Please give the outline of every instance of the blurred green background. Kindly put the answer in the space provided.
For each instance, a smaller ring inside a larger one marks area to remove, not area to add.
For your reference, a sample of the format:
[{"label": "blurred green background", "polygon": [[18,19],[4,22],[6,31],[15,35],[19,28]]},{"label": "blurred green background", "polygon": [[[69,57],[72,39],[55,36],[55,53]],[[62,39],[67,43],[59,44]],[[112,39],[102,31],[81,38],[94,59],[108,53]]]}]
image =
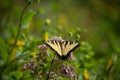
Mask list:
[{"label": "blurred green background", "polygon": [[[89,74],[89,75],[94,77],[94,79],[92,78],[88,78],[91,80],[114,80],[120,79],[120,67],[119,69],[120,63],[120,0],[39,0],[1,0],[0,3],[0,64],[1,68],[0,70],[2,70],[6,62],[9,63],[9,59],[11,61],[15,59],[22,53],[19,53],[27,49],[31,53],[37,52],[37,45],[41,44],[49,38],[56,36],[60,36],[64,39],[75,41],[79,41],[82,44],[86,43],[85,44],[89,43],[93,53],[92,57],[88,59],[84,64],[88,63],[93,66],[90,67],[92,68],[88,68]],[[20,18],[22,11],[25,6],[29,1],[33,1],[33,3],[29,6],[27,8],[24,13],[20,35],[17,42],[16,47],[18,48],[12,50],[16,52],[9,53],[12,47],[11,47],[15,39],[17,32],[18,26],[20,23]],[[11,71],[18,70],[19,72],[19,68],[17,65],[21,64],[25,61],[19,61],[20,63],[17,62],[15,68],[11,69],[12,68],[5,70]],[[93,70],[97,71],[99,71],[94,74],[99,74],[95,76],[89,72]],[[85,55],[84,51],[81,55]],[[100,78],[97,79],[98,76],[100,76]],[[86,59],[83,59],[83,61],[86,60]],[[6,72],[3,73],[6,75]],[[101,79],[101,75],[102,75],[102,79]],[[26,46],[22,46],[25,45],[26,43]]]}]

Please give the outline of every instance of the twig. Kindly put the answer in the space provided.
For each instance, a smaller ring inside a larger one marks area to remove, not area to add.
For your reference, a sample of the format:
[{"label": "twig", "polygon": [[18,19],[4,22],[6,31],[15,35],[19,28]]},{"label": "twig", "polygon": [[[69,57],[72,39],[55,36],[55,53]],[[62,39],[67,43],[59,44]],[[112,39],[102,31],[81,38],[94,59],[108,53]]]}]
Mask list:
[{"label": "twig", "polygon": [[46,80],[49,80],[49,78],[52,66],[52,65],[54,61],[55,55],[54,53],[53,59],[52,59],[49,71],[48,75]]}]

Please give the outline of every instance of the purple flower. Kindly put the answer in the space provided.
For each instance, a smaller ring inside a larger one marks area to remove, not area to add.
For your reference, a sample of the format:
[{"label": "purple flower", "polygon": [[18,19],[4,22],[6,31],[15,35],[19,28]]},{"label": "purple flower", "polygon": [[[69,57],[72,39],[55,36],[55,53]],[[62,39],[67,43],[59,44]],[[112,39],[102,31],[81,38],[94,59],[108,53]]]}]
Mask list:
[{"label": "purple flower", "polygon": [[54,37],[48,40],[50,41],[54,41],[63,42],[64,40],[60,37],[54,36],[56,37]]},{"label": "purple flower", "polygon": [[70,54],[67,59],[68,60],[73,60],[74,58],[75,57],[71,54]]},{"label": "purple flower", "polygon": [[26,63],[23,67],[23,70],[29,69],[28,68]]},{"label": "purple flower", "polygon": [[40,45],[39,44],[38,49],[45,51],[49,48],[45,45]]},{"label": "purple flower", "polygon": [[68,66],[63,66],[61,70],[61,75],[67,77],[71,78],[75,78],[74,68],[72,66],[66,65]]},{"label": "purple flower", "polygon": [[33,62],[35,61],[30,61],[29,63],[24,65],[23,68],[23,70],[29,69],[30,70],[37,70],[38,66],[38,65]]}]

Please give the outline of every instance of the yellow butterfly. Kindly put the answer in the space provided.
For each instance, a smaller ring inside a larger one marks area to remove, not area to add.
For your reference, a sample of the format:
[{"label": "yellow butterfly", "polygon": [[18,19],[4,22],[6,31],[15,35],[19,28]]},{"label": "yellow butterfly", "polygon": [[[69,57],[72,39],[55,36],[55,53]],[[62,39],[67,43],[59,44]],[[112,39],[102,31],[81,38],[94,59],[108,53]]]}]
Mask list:
[{"label": "yellow butterfly", "polygon": [[50,40],[52,41],[47,41],[46,44],[54,51],[55,51],[60,58],[65,60],[66,59],[67,59],[71,52],[74,51],[78,46],[79,48],[79,43],[74,42],[70,41],[61,41],[63,42],[58,41]]}]

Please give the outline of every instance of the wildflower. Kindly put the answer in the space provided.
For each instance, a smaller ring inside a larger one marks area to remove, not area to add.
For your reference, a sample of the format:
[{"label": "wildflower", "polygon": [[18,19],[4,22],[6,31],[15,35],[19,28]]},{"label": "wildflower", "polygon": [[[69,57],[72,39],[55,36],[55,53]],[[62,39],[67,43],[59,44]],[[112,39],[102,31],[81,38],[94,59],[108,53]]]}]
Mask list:
[{"label": "wildflower", "polygon": [[18,46],[23,46],[24,44],[24,42],[20,40],[18,40],[16,44]]},{"label": "wildflower", "polygon": [[24,47],[20,46],[19,45],[18,50],[23,50],[23,48]]},{"label": "wildflower", "polygon": [[31,67],[32,70],[36,70],[38,66],[39,65],[35,64]]},{"label": "wildflower", "polygon": [[49,25],[51,22],[51,20],[50,19],[46,19],[45,24],[45,25]]},{"label": "wildflower", "polygon": [[61,75],[64,76],[71,78],[75,78],[76,77],[74,72],[74,68],[72,66],[66,65],[68,66],[63,66],[61,70]]},{"label": "wildflower", "polygon": [[38,66],[38,65],[33,62],[35,61],[33,61],[29,62],[29,63],[24,65],[23,67],[23,71],[24,70],[28,69],[33,71],[37,70]]},{"label": "wildflower", "polygon": [[39,49],[43,51],[45,51],[49,48],[45,45],[39,45],[38,48]]},{"label": "wildflower", "polygon": [[48,36],[49,36],[48,32],[45,32],[44,39],[46,42],[48,40]]},{"label": "wildflower", "polygon": [[73,54],[70,54],[67,59],[69,60],[73,60],[74,58]]},{"label": "wildflower", "polygon": [[36,53],[32,53],[34,59],[37,58],[37,54]]},{"label": "wildflower", "polygon": [[46,56],[47,52],[46,54],[48,47],[45,45],[40,45],[39,44],[38,49],[40,49],[40,52],[36,54],[38,55],[37,56],[36,58],[39,62],[39,59],[45,59],[44,56]]},{"label": "wildflower", "polygon": [[[17,40],[15,47],[16,45],[18,48],[18,50],[22,50],[23,48],[24,43],[25,45],[24,41],[20,40]],[[13,39],[11,39],[10,42],[11,45],[15,45],[14,44],[15,40]]]},{"label": "wildflower", "polygon": [[54,37],[48,40],[50,41],[54,41],[63,42],[64,40],[60,37],[54,36],[56,37]]},{"label": "wildflower", "polygon": [[58,76],[57,75],[56,72],[53,71],[49,72],[51,73],[47,72],[47,75],[50,74],[50,78],[54,78]]},{"label": "wildflower", "polygon": [[85,69],[83,75],[85,79],[86,80],[90,79],[89,78],[89,74],[87,69]]},{"label": "wildflower", "polygon": [[23,67],[23,70],[29,69],[28,68],[26,63]]}]

